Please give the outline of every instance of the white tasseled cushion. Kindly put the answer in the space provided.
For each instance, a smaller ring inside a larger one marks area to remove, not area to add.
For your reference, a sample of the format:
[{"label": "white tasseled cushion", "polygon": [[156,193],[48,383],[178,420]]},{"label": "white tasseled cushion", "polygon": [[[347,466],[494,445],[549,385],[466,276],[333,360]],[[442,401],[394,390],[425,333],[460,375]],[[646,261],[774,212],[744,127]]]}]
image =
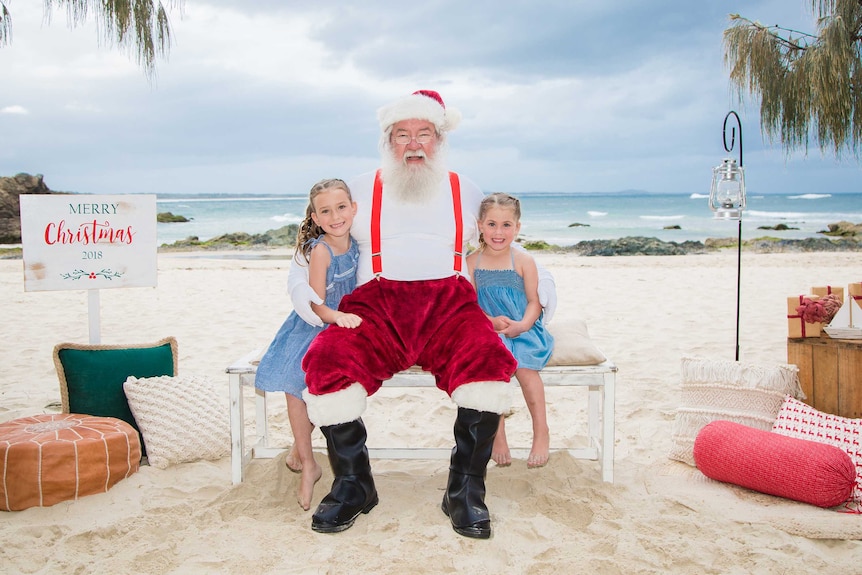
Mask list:
[{"label": "white tasseled cushion", "polygon": [[731,361],[696,358],[682,358],[682,372],[681,399],[674,422],[670,458],[694,466],[693,451],[695,440],[700,430],[709,423],[716,420],[725,420],[762,430],[770,430],[786,395],[798,396],[802,394],[799,384],[797,366],[784,364],[765,366]]},{"label": "white tasseled cushion", "polygon": [[144,378],[129,377],[124,384],[124,390],[130,407],[146,444],[148,460],[151,466],[163,469],[173,464],[192,461],[220,459],[230,453],[229,413],[226,405],[222,405],[216,387],[202,376],[191,375],[171,377],[167,376]]}]

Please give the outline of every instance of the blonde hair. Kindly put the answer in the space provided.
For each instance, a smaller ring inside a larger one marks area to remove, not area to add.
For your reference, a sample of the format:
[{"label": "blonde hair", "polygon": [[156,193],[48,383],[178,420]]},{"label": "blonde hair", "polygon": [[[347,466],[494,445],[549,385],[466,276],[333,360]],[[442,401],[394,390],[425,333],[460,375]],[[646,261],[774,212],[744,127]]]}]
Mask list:
[{"label": "blonde hair", "polygon": [[313,185],[309,193],[309,202],[306,209],[306,214],[298,229],[295,251],[295,259],[301,262],[300,258],[296,257],[301,254],[304,258],[306,263],[310,260],[311,244],[311,240],[318,238],[325,233],[323,229],[313,221],[312,214],[315,213],[314,206],[314,200],[320,193],[334,189],[343,189],[347,194],[349,202],[352,202],[352,195],[348,186],[343,180],[335,178],[321,180]]},{"label": "blonde hair", "polygon": [[[520,221],[521,215],[520,201],[516,197],[503,193],[493,193],[484,197],[481,202],[477,218],[479,222],[483,221],[489,209],[493,207],[509,208],[513,211],[514,217],[516,223]],[[479,241],[480,249],[486,246],[483,235],[480,232]]]}]

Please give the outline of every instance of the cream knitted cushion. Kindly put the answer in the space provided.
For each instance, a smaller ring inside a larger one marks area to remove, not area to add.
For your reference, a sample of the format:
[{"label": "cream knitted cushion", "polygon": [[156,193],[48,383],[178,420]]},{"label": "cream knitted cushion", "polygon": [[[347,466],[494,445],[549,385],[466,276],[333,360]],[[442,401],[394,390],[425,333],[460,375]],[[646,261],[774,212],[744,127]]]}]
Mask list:
[{"label": "cream knitted cushion", "polygon": [[163,469],[173,464],[201,460],[213,460],[228,455],[230,451],[229,412],[226,405],[222,405],[216,387],[202,376],[188,375],[175,377],[165,376],[145,378],[128,377],[123,386],[131,411],[135,418],[147,447],[147,457],[151,466]]},{"label": "cream knitted cushion", "polygon": [[672,446],[668,457],[694,466],[693,449],[698,432],[707,424],[716,420],[726,420],[762,430],[770,430],[786,395],[802,396],[796,366],[784,364],[764,366],[731,361],[693,358],[682,358],[681,402],[677,411],[672,434]]}]

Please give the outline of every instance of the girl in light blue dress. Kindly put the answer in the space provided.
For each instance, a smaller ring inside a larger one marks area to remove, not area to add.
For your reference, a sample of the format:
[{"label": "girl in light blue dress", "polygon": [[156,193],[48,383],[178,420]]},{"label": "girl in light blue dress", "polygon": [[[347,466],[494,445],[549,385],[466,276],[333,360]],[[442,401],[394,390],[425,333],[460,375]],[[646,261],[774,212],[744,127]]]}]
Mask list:
[{"label": "girl in light blue dress", "polygon": [[[497,193],[486,196],[481,203],[478,220],[480,234],[479,249],[466,258],[477,291],[478,303],[489,318],[518,363],[515,375],[519,383],[532,419],[533,441],[527,463],[529,469],[544,466],[549,458],[549,432],[547,421],[544,388],[539,371],[547,364],[553,350],[553,338],[542,322],[542,309],[538,296],[538,273],[535,261],[525,250],[511,248],[520,228],[520,201],[512,196]],[[492,451],[492,457],[499,466],[511,465],[511,456],[505,434],[505,417],[501,416]]]},{"label": "girl in light blue dress", "polygon": [[312,304],[312,308],[324,323],[323,327],[311,326],[293,312],[287,317],[263,356],[256,370],[255,386],[265,392],[285,392],[289,419],[294,441],[285,463],[292,470],[302,474],[297,495],[298,504],[305,510],[309,509],[315,483],[321,478],[322,470],[313,457],[311,434],[314,426],[309,420],[306,405],[302,398],[302,392],[305,388],[305,374],[301,367],[301,362],[314,337],[331,323],[347,328],[357,328],[361,322],[360,316],[337,311],[341,298],[355,288],[359,253],[357,243],[350,237],[350,230],[357,208],[345,183],[338,179],[329,179],[316,183],[311,190],[305,219],[300,226],[294,259],[309,266],[309,284],[324,301],[322,305]]}]

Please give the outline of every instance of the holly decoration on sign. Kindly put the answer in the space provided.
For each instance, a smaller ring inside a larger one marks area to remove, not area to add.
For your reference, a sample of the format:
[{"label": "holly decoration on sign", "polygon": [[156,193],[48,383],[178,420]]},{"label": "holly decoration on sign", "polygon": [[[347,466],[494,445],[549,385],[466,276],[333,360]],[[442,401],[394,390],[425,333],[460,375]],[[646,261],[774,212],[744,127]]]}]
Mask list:
[{"label": "holly decoration on sign", "polygon": [[85,277],[88,279],[95,279],[102,278],[109,280],[122,277],[123,273],[114,271],[110,269],[105,268],[98,271],[92,271],[88,272],[80,269],[77,269],[69,273],[65,273],[61,274],[62,279],[71,280],[77,280]]}]

